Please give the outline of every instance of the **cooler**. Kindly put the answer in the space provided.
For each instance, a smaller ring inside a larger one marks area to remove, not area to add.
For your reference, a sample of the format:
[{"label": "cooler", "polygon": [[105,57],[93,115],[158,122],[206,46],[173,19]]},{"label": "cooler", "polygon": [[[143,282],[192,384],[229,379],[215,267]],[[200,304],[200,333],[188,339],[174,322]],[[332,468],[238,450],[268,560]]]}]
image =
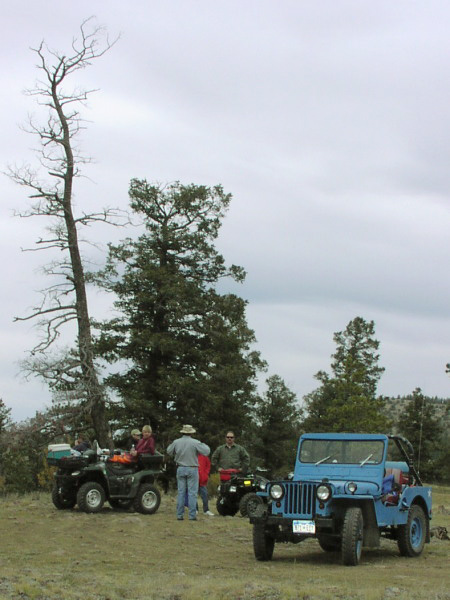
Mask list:
[{"label": "cooler", "polygon": [[54,444],[48,446],[48,450],[47,459],[59,459],[63,457],[70,456],[71,454],[71,448],[69,444]]}]

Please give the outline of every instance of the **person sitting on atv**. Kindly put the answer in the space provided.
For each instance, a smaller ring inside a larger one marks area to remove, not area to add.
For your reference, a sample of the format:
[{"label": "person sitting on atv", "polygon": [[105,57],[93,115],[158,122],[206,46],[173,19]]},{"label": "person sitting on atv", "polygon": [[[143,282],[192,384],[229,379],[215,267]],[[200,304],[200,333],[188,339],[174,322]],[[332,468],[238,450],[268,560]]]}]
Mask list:
[{"label": "person sitting on atv", "polygon": [[91,447],[89,441],[87,441],[84,437],[84,435],[80,434],[76,440],[75,444],[73,448],[76,452],[82,453],[83,452]]},{"label": "person sitting on atv", "polygon": [[214,452],[211,459],[211,466],[220,472],[223,470],[234,469],[245,474],[247,473],[249,466],[250,458],[248,453],[243,446],[241,446],[235,443],[235,434],[231,431],[227,431],[225,439],[225,443],[217,448]]},{"label": "person sitting on atv", "polygon": [[131,432],[130,436],[126,442],[125,447],[124,449],[128,452],[134,447],[132,446],[136,447],[137,443],[141,440],[141,432],[137,429],[133,429]]},{"label": "person sitting on atv", "polygon": [[131,449],[130,453],[132,457],[137,458],[139,454],[155,454],[155,440],[152,434],[152,429],[149,424],[142,427],[142,438],[137,443],[135,449]]}]

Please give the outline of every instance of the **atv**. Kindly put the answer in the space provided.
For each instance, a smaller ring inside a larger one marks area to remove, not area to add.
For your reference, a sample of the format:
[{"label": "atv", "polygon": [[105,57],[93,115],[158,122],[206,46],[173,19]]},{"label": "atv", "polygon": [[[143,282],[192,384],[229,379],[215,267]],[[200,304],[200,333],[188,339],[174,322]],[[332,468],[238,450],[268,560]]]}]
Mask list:
[{"label": "atv", "polygon": [[256,502],[258,504],[260,501],[256,493],[258,491],[264,491],[268,482],[266,478],[260,474],[265,470],[256,468],[257,473],[245,475],[235,469],[223,469],[220,473],[220,484],[218,488],[218,497],[216,505],[217,511],[221,516],[234,516],[239,510],[243,517],[248,516],[249,506]]},{"label": "atv", "polygon": [[48,464],[57,467],[52,495],[53,504],[58,510],[71,509],[77,504],[81,511],[88,513],[98,513],[102,508],[106,499],[113,509],[126,509],[133,507],[135,511],[145,514],[154,514],[159,508],[161,497],[159,490],[154,484],[156,475],[160,473],[164,455],[158,453],[139,456],[137,461],[128,463],[114,462],[109,455],[99,455],[93,450],[88,449],[79,456],[69,455],[56,458],[49,453],[47,460]]}]

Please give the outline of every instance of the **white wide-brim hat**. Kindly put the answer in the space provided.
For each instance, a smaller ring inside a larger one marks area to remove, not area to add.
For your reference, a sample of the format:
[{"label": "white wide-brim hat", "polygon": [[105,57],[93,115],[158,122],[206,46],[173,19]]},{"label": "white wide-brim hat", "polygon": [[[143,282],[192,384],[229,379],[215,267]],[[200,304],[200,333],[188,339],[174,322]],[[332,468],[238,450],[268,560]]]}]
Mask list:
[{"label": "white wide-brim hat", "polygon": [[183,434],[192,434],[196,432],[196,431],[191,425],[187,424],[185,424],[180,431]]}]

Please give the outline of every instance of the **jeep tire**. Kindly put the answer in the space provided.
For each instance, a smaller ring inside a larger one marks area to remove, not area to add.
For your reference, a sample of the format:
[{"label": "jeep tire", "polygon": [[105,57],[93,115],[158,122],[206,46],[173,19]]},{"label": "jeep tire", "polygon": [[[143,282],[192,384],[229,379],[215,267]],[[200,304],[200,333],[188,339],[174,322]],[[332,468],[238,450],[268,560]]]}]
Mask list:
[{"label": "jeep tire", "polygon": [[96,482],[85,482],[79,489],[77,493],[77,503],[80,510],[87,513],[98,513],[102,508],[105,501],[105,492],[103,486]]},{"label": "jeep tire", "polygon": [[59,492],[59,488],[57,484],[55,484],[52,489],[51,495],[52,501],[55,507],[59,510],[66,510],[71,509],[75,506],[76,502],[76,497],[74,493],[72,496],[65,496]]},{"label": "jeep tire", "polygon": [[161,500],[161,496],[157,487],[149,483],[145,483],[139,486],[133,505],[135,510],[140,513],[149,515],[155,513],[159,508]]},{"label": "jeep tire", "polygon": [[398,547],[401,555],[408,557],[416,557],[421,554],[424,546],[427,526],[426,519],[423,509],[419,505],[414,505],[409,508],[407,523],[398,527]]},{"label": "jeep tire", "polygon": [[344,565],[351,566],[356,566],[360,561],[362,551],[363,537],[363,517],[361,509],[358,507],[349,507],[346,511],[343,524],[342,533],[342,560]]},{"label": "jeep tire", "polygon": [[253,542],[254,552],[255,558],[259,561],[267,561],[271,560],[273,555],[274,547],[275,542],[274,537],[267,533],[264,524],[259,523],[255,523],[253,527]]}]

